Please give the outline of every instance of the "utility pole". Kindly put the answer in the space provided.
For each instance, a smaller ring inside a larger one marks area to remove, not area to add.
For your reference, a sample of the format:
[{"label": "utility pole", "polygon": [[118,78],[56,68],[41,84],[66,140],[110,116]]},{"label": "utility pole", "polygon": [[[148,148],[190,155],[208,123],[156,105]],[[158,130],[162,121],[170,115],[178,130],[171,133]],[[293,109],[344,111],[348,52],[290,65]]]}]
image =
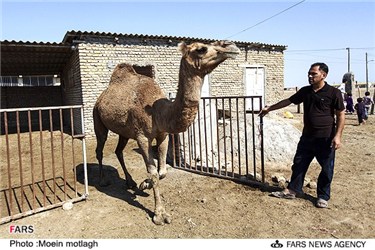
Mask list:
[{"label": "utility pole", "polygon": [[[365,55],[366,55],[366,91],[369,91],[368,76],[368,63],[373,61],[375,60],[368,60],[368,56],[367,51]],[[370,114],[374,114],[374,109],[375,105],[374,103],[371,107]],[[374,88],[373,99],[374,101],[375,99],[375,90]]]},{"label": "utility pole", "polygon": [[366,91],[370,90],[369,89],[368,82],[368,55],[366,51],[365,55],[366,65]]},{"label": "utility pole", "polygon": [[368,54],[366,51],[365,55],[366,65],[366,91],[369,91],[368,74],[368,63],[373,61],[375,60],[368,60]]},{"label": "utility pole", "polygon": [[345,49],[348,51],[348,72],[350,72],[350,48],[349,47]]}]

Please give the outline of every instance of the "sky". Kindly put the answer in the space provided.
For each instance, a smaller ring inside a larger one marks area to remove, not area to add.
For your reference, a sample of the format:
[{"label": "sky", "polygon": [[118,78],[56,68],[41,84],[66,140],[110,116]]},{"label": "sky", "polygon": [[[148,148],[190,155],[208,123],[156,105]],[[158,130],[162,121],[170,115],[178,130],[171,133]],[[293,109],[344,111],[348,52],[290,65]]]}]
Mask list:
[{"label": "sky", "polygon": [[287,46],[285,53],[284,87],[299,87],[307,85],[307,71],[313,62],[325,62],[329,67],[328,82],[334,84],[341,83],[343,75],[350,69],[358,82],[366,82],[366,54],[367,52],[368,78],[369,82],[375,82],[375,0],[370,1],[302,0],[257,1],[253,0],[191,1],[166,0],[162,1],[142,1],[112,0],[106,1],[68,0],[62,1],[22,0],[1,0],[1,23],[0,40],[18,41],[61,42],[67,31],[79,31],[172,36],[254,42]]}]

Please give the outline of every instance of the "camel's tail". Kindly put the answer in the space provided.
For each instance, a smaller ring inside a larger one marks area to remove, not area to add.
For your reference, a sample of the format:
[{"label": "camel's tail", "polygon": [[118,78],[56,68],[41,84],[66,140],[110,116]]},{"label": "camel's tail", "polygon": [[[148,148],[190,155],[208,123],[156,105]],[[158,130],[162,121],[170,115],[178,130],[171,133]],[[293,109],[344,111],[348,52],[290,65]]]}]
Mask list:
[{"label": "camel's tail", "polygon": [[97,139],[104,137],[104,141],[105,141],[107,136],[108,130],[103,123],[100,116],[97,106],[95,105],[93,109],[93,113],[94,129]]}]

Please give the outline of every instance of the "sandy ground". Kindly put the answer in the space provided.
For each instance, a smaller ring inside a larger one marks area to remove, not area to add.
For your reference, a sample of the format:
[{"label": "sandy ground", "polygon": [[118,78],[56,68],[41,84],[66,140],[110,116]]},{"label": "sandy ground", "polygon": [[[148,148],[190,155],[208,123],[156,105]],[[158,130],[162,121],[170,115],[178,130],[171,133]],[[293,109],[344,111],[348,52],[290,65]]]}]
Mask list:
[{"label": "sandy ground", "polygon": [[[285,200],[269,197],[270,191],[274,185],[270,177],[275,171],[289,179],[290,169],[266,169],[268,187],[257,188],[227,180],[203,176],[171,168],[166,178],[161,181],[161,191],[166,210],[172,215],[172,224],[160,226],[154,225],[151,219],[154,203],[152,191],[148,190],[144,192],[127,190],[123,179],[124,175],[114,153],[117,139],[110,139],[105,148],[104,159],[106,170],[112,177],[112,184],[107,187],[98,187],[98,169],[95,157],[95,141],[88,141],[87,146],[89,177],[89,197],[86,201],[76,202],[71,210],[64,210],[60,207],[0,225],[0,238],[43,238],[126,239],[132,238],[143,239],[165,238],[170,239],[185,238],[183,239],[199,238],[208,239],[231,238],[236,239],[281,238],[375,238],[374,155],[375,115],[370,116],[366,126],[358,126],[356,115],[347,115],[342,148],[337,151],[335,173],[332,189],[332,195],[328,209],[319,209],[314,206],[316,189],[305,188],[306,198],[291,200]],[[134,142],[130,142],[125,151],[125,160],[130,171],[138,185],[147,176],[145,167]],[[9,234],[9,225],[33,225],[35,231],[31,234]],[[320,166],[313,162],[306,177],[316,181]],[[298,128],[302,128],[301,115],[293,112],[295,118],[287,120]]]}]

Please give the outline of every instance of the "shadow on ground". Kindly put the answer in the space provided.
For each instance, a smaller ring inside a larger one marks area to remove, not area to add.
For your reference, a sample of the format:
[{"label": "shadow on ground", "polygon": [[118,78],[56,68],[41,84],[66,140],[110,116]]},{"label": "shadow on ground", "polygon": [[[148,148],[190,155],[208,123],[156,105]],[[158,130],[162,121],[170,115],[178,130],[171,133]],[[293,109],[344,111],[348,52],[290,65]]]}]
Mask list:
[{"label": "shadow on ground", "polygon": [[[152,218],[154,214],[153,212],[145,207],[136,200],[137,196],[141,196],[146,197],[150,195],[138,189],[137,187],[133,189],[128,189],[126,182],[123,178],[121,178],[116,168],[109,165],[103,165],[104,174],[109,181],[109,185],[105,186],[99,186],[99,165],[94,163],[87,163],[87,170],[88,182],[89,186],[95,187],[98,191],[103,193],[109,196],[122,200],[133,206],[143,210]],[[76,168],[77,177],[77,181],[82,184],[84,184],[84,171],[83,164],[79,164]]]}]

